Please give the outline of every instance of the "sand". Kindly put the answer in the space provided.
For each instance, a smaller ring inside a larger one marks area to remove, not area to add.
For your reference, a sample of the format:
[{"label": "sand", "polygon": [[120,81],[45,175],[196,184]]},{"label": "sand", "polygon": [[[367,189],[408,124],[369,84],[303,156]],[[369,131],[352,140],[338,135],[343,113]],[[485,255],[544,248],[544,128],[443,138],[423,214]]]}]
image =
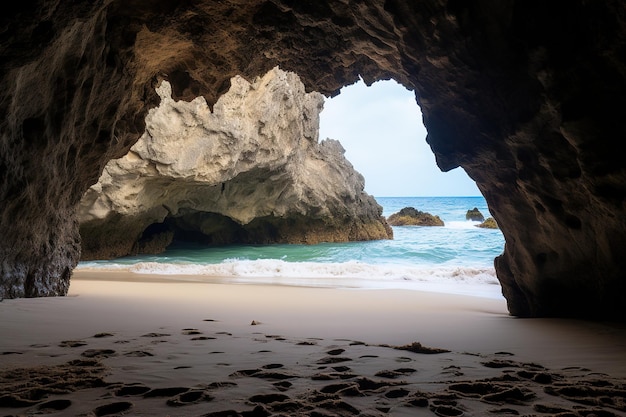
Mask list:
[{"label": "sand", "polygon": [[197,282],[195,277],[142,276],[137,274],[78,272],[73,276],[69,297],[0,301],[0,415],[93,416],[125,415],[140,416],[497,416],[626,416],[626,326],[622,324],[550,319],[518,319],[508,316],[504,300],[408,290],[363,290]]}]

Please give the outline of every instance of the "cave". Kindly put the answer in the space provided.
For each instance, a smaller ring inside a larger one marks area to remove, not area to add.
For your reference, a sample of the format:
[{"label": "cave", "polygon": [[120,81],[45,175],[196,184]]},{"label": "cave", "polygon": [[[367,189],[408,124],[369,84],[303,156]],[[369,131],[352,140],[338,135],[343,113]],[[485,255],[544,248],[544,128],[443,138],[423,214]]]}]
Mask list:
[{"label": "cave", "polygon": [[[354,224],[351,218],[345,218],[343,223],[330,224],[321,219],[315,219],[302,215],[295,215],[279,218],[272,216],[259,217],[244,225],[219,213],[186,211],[177,216],[168,216],[161,222],[151,224],[141,231],[134,244],[125,247],[123,251],[116,251],[115,240],[118,236],[108,234],[103,239],[106,245],[93,241],[93,235],[89,241],[93,246],[83,244],[81,261],[109,259],[137,254],[160,254],[172,245],[197,245],[205,248],[229,245],[260,245],[286,243],[291,244],[309,244],[323,242],[370,240]],[[121,226],[121,234],[127,231]],[[82,232],[88,235],[88,230]]]},{"label": "cave", "polygon": [[81,245],[75,209],[84,192],[97,181],[107,161],[123,156],[144,132],[146,113],[159,103],[155,88],[163,79],[171,82],[174,99],[190,100],[202,95],[211,107],[229,87],[229,80],[237,75],[252,79],[276,66],[299,74],[307,88],[331,96],[360,77],[367,83],[391,78],[414,91],[428,132],[427,140],[442,172],[462,167],[477,184],[506,240],[504,252],[494,262],[510,314],[521,317],[550,316],[626,320],[626,222],[626,167],[616,145],[626,132],[623,110],[626,106],[626,13],[620,0],[553,2],[510,0],[441,1],[373,0],[368,2],[267,0],[252,0],[243,7],[237,2],[112,0],[83,3],[42,0],[14,4],[0,17],[1,84],[0,113],[0,237],[0,298],[53,296],[67,294],[71,272],[80,258]]}]

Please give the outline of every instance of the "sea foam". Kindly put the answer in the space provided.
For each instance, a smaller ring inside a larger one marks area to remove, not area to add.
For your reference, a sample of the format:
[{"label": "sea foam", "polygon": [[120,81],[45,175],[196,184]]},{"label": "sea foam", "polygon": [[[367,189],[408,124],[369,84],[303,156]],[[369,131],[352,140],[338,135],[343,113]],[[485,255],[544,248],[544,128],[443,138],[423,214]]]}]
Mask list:
[{"label": "sea foam", "polygon": [[134,264],[83,262],[78,266],[77,271],[116,271],[140,274],[167,275],[174,279],[178,276],[194,276],[195,280],[211,282],[222,282],[246,284],[267,284],[343,288],[370,289],[398,289],[431,290],[442,292],[487,296],[497,298],[501,297],[494,268],[447,266],[421,266],[373,265],[357,261],[338,263],[300,262],[289,262],[274,259],[244,260],[230,259],[217,264],[138,262]]},{"label": "sea foam", "polygon": [[263,245],[238,245],[211,247],[189,244],[172,245],[165,253],[157,255],[141,255],[108,261],[81,262],[77,270],[122,271],[139,274],[168,275],[171,280],[181,279],[217,283],[265,284],[364,289],[411,289],[485,296],[502,299],[501,290],[493,266],[494,258],[501,254],[504,246],[504,238],[499,230],[477,228],[479,222],[466,220],[466,211],[475,206],[483,213],[489,213],[485,200],[481,197],[383,197],[377,199],[387,214],[396,212],[404,207],[411,206],[440,216],[445,223],[445,227],[423,227],[417,226],[393,227],[394,238],[389,240],[330,243],[311,245],[281,244]]}]

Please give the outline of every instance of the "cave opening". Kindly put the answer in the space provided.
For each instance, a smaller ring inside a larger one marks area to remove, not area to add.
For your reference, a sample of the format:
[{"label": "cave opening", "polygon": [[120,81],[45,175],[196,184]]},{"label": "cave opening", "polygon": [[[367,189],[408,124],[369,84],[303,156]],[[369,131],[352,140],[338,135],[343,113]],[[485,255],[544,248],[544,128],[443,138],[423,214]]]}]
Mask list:
[{"label": "cave opening", "polygon": [[376,197],[384,197],[417,196],[424,197],[447,196],[452,197],[481,195],[474,181],[459,167],[448,172],[443,172],[437,167],[433,153],[426,141],[427,132],[422,120],[422,114],[414,93],[393,80],[380,80],[369,86],[361,79],[355,83],[342,88],[340,94],[325,101],[323,110],[320,115],[320,139],[329,138],[338,139],[346,150],[346,157],[365,178],[365,191]]},{"label": "cave opening", "polygon": [[[614,303],[611,296],[624,280],[614,261],[620,258],[620,208],[618,191],[623,169],[616,155],[609,155],[613,138],[623,130],[610,116],[615,114],[615,102],[623,88],[620,42],[609,42],[624,26],[619,2],[602,8],[579,4],[555,21],[532,19],[542,14],[540,8],[507,4],[501,7],[461,6],[461,2],[436,3],[381,2],[364,5],[339,2],[328,7],[294,6],[293,2],[260,2],[257,7],[235,9],[230,2],[210,4],[182,3],[165,9],[142,2],[127,11],[120,5],[67,8],[46,39],[24,53],[21,40],[51,25],[47,14],[28,16],[30,23],[9,28],[19,34],[7,43],[6,97],[5,146],[3,195],[6,201],[3,283],[10,297],[23,295],[22,280],[37,280],[40,294],[57,293],[65,268],[74,268],[80,253],[73,206],[109,157],[121,155],[141,133],[143,115],[158,99],[150,89],[157,78],[170,76],[183,90],[175,89],[178,95],[205,94],[212,105],[227,83],[226,77],[242,72],[252,77],[281,62],[304,75],[308,85],[330,93],[360,71],[367,80],[391,76],[420,90],[432,140],[442,167],[450,168],[461,163],[478,182],[501,222],[506,222],[509,247],[497,265],[508,295],[518,306],[515,315],[559,314],[569,308],[575,316],[577,301],[587,299],[587,290],[600,295],[582,313]],[[565,308],[548,307],[554,292],[541,289],[543,281],[553,282],[576,293]],[[579,266],[603,265],[580,278],[581,290],[568,278]],[[539,253],[547,253],[547,248],[560,254],[560,259],[534,265]],[[238,30],[205,31],[203,20],[222,28],[232,27]],[[165,12],[176,16],[154,24]],[[588,213],[605,213],[600,222]]]},{"label": "cave opening", "polygon": [[[167,264],[189,259],[218,275],[234,274],[227,266],[238,265],[236,270],[261,281],[268,278],[298,285],[343,285],[355,278],[364,280],[359,285],[411,286],[423,279],[425,269],[432,285],[457,286],[459,278],[479,277],[478,283],[490,286],[489,291],[500,297],[492,259],[501,253],[504,241],[498,230],[480,231],[464,214],[476,206],[488,217],[488,209],[474,182],[459,168],[446,173],[441,172],[426,141],[426,132],[414,93],[394,81],[378,81],[367,87],[362,80],[344,88],[332,99],[315,92],[293,91],[299,80],[297,74],[274,70],[255,80],[233,79],[234,97],[227,92],[211,111],[205,109],[201,98],[188,102],[170,99],[168,85],[160,86],[161,106],[147,118],[147,132],[127,156],[106,170],[112,177],[101,185],[125,204],[153,205],[150,223],[143,222],[139,237],[129,253],[132,262],[156,261]],[[446,228],[394,228],[383,222],[390,234],[371,235],[371,219],[380,228],[380,220],[408,205],[446,219]],[[139,167],[141,174],[125,186],[126,171]],[[338,212],[336,207],[368,207],[369,212]],[[89,204],[86,212],[96,213],[104,204]],[[338,187],[341,192],[319,195],[319,191]],[[184,139],[169,126],[185,131]],[[379,283],[371,277],[385,277]],[[246,101],[250,91],[254,99]]]}]

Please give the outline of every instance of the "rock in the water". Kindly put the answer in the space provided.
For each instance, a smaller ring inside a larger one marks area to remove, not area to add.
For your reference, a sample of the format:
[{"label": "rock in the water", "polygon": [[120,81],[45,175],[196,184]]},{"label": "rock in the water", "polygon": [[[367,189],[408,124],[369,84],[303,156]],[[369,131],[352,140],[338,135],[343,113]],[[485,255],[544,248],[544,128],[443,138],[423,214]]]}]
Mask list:
[{"label": "rock in the water", "polygon": [[477,225],[476,226],[476,227],[492,229],[498,229],[498,227],[497,223],[493,217],[490,217],[486,219],[481,223]]},{"label": "rock in the water", "polygon": [[477,221],[483,222],[485,220],[484,216],[480,211],[478,208],[474,207],[473,209],[467,211],[466,216],[466,220]]},{"label": "rock in the water", "polygon": [[387,220],[390,225],[395,226],[405,226],[409,225],[414,226],[444,226],[444,222],[439,218],[441,217],[429,213],[420,211],[412,207],[405,207],[398,212],[391,215]]},{"label": "rock in the water", "polygon": [[307,93],[297,75],[276,68],[251,83],[240,77],[232,78],[230,90],[219,99],[211,112],[204,98],[197,98],[189,102],[172,100],[170,83],[164,81],[157,90],[161,98],[160,106],[150,111],[146,121],[146,132],[124,157],[108,162],[100,179],[83,197],[78,211],[83,248],[83,259],[103,259],[138,253],[157,253],[164,250],[174,239],[191,240],[209,244],[254,243],[310,243],[392,238],[392,234],[374,198],[364,192],[364,179],[344,157],[344,150],[338,141],[327,139],[318,144],[319,116],[324,99],[320,93]]}]

